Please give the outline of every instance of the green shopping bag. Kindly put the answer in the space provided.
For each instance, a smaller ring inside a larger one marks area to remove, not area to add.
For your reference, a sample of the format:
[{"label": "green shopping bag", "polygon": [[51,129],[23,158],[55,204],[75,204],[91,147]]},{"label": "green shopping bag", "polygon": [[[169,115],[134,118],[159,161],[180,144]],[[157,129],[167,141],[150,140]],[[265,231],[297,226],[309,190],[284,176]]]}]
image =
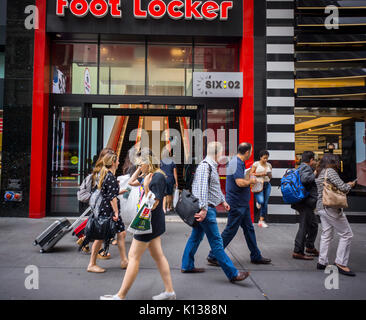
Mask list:
[{"label": "green shopping bag", "polygon": [[150,191],[147,196],[143,196],[138,205],[137,215],[136,216],[131,223],[128,229],[128,231],[136,235],[147,234],[152,233],[151,216],[151,209],[155,202],[155,195]]}]

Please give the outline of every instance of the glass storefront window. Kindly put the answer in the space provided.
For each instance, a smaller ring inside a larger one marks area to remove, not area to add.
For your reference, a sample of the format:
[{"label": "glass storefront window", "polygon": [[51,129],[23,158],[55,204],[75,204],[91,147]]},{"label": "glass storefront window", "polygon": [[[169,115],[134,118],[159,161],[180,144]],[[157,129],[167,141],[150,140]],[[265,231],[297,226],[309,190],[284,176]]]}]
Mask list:
[{"label": "glass storefront window", "polygon": [[73,94],[131,95],[193,96],[192,88],[193,70],[199,72],[239,72],[239,50],[237,45],[233,44],[210,45],[200,44],[196,46],[189,44],[166,44],[148,43],[146,48],[146,43],[103,43],[99,45],[90,43],[67,43],[55,42],[52,47],[52,92],[58,94],[62,93]]},{"label": "glass storefront window", "polygon": [[97,60],[97,44],[81,43],[54,43],[52,47],[52,93],[61,94],[67,93],[78,94],[97,94],[98,65]]},{"label": "glass storefront window", "polygon": [[[207,109],[207,125],[208,129],[213,129],[215,133],[217,141],[218,141],[225,145],[225,154],[229,156],[232,152],[229,151],[230,129],[234,129],[236,127],[235,122],[235,109]],[[234,152],[236,155],[236,145]],[[220,130],[223,132],[219,133],[219,131]]]},{"label": "glass storefront window", "polygon": [[300,161],[302,153],[307,150],[314,151],[319,160],[325,153],[333,153],[339,155],[342,160],[341,176],[344,181],[348,182],[358,178],[358,185],[356,190],[366,191],[366,167],[365,148],[366,150],[365,126],[366,114],[364,109],[336,109],[328,108],[324,109],[320,108],[295,108],[295,146],[297,159]]},{"label": "glass storefront window", "polygon": [[192,96],[192,46],[180,45],[154,45],[148,45],[148,95],[159,95],[182,96]]},{"label": "glass storefront window", "polygon": [[[224,154],[226,157],[230,157],[234,156],[237,152],[237,147],[236,143],[237,141],[236,130],[230,130],[236,128],[235,119],[235,110],[230,108],[226,109],[207,109],[207,128],[208,130],[212,129],[214,134],[214,140],[220,142],[224,147]],[[223,159],[219,161],[219,165],[218,170],[220,177],[221,189],[225,195],[226,175],[226,160]],[[209,140],[212,138],[208,138]]]},{"label": "glass storefront window", "polygon": [[100,88],[100,94],[125,95],[145,95],[145,46],[142,44],[102,44],[100,47],[100,78],[99,82]]},{"label": "glass storefront window", "polygon": [[4,91],[3,93],[4,88],[4,84],[5,64],[5,54],[2,52],[0,52],[0,182],[1,182],[2,162],[2,150],[3,122],[3,105]]},{"label": "glass storefront window", "polygon": [[62,107],[60,108],[55,108],[53,116],[53,134],[52,157],[51,182],[52,187],[51,194],[51,211],[54,213],[78,213],[79,205],[76,195],[80,181],[80,175],[81,137],[81,123],[82,115],[80,107]]},{"label": "glass storefront window", "polygon": [[214,46],[200,45],[196,45],[194,51],[194,72],[239,72],[239,51],[237,45],[218,45]]},{"label": "glass storefront window", "polygon": [[[0,52],[0,79],[4,79],[5,69],[5,54],[2,52]],[[2,104],[2,101],[1,102]]]}]

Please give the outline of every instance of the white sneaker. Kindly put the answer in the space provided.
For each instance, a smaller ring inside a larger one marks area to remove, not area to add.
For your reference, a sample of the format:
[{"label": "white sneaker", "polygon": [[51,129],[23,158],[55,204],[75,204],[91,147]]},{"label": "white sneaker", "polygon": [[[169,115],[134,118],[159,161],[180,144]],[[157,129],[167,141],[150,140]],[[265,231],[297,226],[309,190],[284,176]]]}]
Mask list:
[{"label": "white sneaker", "polygon": [[258,221],[258,226],[264,228],[268,228],[268,226],[264,221],[260,221],[259,223]]},{"label": "white sneaker", "polygon": [[258,210],[261,208],[261,203],[260,205],[257,201],[256,204],[256,206]]},{"label": "white sneaker", "polygon": [[123,300],[125,299],[121,299],[117,294],[115,295],[108,295],[100,296],[100,300]]},{"label": "white sneaker", "polygon": [[169,293],[171,292],[162,292],[162,293],[156,296],[153,296],[152,299],[155,300],[176,300],[176,296],[175,292]]}]

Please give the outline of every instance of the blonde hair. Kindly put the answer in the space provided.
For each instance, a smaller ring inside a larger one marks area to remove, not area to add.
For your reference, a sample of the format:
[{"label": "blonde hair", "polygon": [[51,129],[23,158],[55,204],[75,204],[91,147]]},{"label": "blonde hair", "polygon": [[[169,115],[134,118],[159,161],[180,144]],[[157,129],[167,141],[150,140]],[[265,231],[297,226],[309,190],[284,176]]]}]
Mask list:
[{"label": "blonde hair", "polygon": [[100,152],[99,157],[94,167],[92,174],[92,186],[94,187],[97,177],[103,167],[103,159],[106,154],[111,153],[109,154],[114,154],[114,151],[110,148],[105,148]]},{"label": "blonde hair", "polygon": [[160,167],[159,163],[157,159],[152,153],[150,150],[148,153],[147,153],[142,152],[140,156],[140,157],[137,158],[135,162],[136,166],[140,166],[144,164],[148,165],[149,166],[148,173],[153,173],[153,174],[157,172],[162,173],[166,178],[166,176],[165,172],[160,169]]},{"label": "blonde hair", "polygon": [[101,162],[102,160],[103,165],[99,173],[100,174],[98,184],[98,189],[101,189],[105,178],[109,170],[117,160],[117,155],[114,153],[108,153],[102,158]]},{"label": "blonde hair", "polygon": [[114,154],[114,151],[110,148],[105,148],[100,152],[99,157],[94,167],[92,174],[92,186],[94,186],[94,184],[99,173],[103,166],[103,161],[102,161],[104,156],[109,153]]}]

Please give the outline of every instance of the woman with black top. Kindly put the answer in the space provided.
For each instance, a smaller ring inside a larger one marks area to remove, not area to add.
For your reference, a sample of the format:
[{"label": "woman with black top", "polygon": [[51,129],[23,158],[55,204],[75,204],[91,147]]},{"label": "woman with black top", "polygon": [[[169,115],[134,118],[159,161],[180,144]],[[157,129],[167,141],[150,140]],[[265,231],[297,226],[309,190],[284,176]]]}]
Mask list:
[{"label": "woman with black top", "polygon": [[139,268],[141,258],[146,249],[148,248],[152,257],[156,263],[165,286],[165,292],[153,297],[153,300],[175,300],[176,296],[173,289],[169,264],[163,252],[161,244],[161,236],[165,231],[165,216],[162,207],[163,200],[166,193],[166,175],[159,169],[158,162],[154,160],[150,153],[149,155],[142,155],[137,162],[138,168],[130,179],[129,184],[133,186],[143,185],[145,195],[151,190],[154,194],[156,200],[151,212],[151,217],[152,233],[144,235],[135,235],[129,251],[129,263],[119,292],[115,295],[106,295],[99,298],[102,300],[123,300],[126,296],[136,278]]},{"label": "woman with black top", "polygon": [[[128,263],[125,246],[125,235],[126,237],[125,227],[120,215],[119,201],[118,196],[120,193],[119,188],[119,184],[115,176],[116,169],[118,168],[119,162],[117,155],[114,152],[106,154],[103,158],[103,167],[100,171],[97,181],[97,187],[101,190],[102,198],[99,215],[109,217],[113,215],[113,219],[116,223],[117,241],[121,259],[121,268],[126,270]],[[89,272],[102,273],[107,271],[96,264],[97,255],[104,240],[95,240],[92,247],[92,251],[89,264],[87,270]],[[124,189],[121,193],[125,192]]]}]

